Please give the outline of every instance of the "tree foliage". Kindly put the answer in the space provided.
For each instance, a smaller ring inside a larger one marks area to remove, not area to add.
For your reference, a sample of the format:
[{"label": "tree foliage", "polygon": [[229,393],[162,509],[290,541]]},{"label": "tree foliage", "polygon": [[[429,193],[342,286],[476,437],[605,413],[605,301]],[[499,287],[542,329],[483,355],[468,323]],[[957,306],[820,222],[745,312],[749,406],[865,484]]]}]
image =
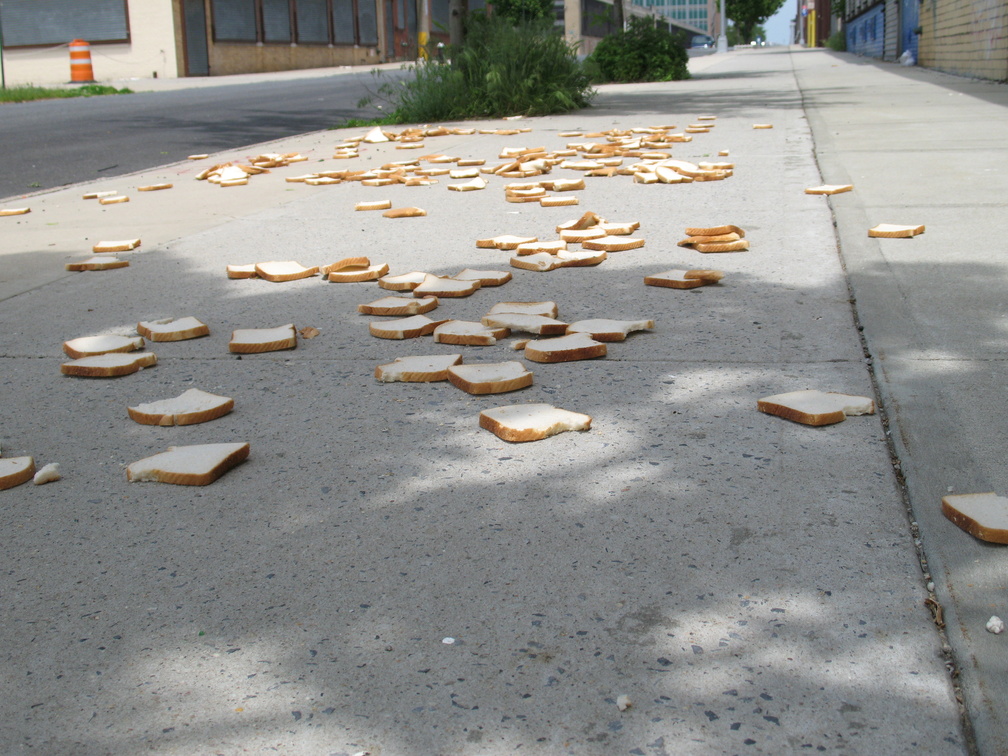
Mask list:
[{"label": "tree foliage", "polygon": [[517,24],[524,21],[542,19],[552,19],[554,15],[554,7],[553,0],[491,0],[494,15],[502,16]]},{"label": "tree foliage", "polygon": [[688,56],[681,40],[675,35],[663,29],[656,29],[650,19],[632,18],[626,31],[617,31],[601,39],[588,61],[596,80],[610,82],[669,81],[689,78],[687,64]]},{"label": "tree foliage", "polygon": [[780,7],[784,4],[784,0],[726,0],[726,16],[733,21],[743,42],[747,43],[752,41],[754,37],[755,27],[763,23],[777,12]]}]

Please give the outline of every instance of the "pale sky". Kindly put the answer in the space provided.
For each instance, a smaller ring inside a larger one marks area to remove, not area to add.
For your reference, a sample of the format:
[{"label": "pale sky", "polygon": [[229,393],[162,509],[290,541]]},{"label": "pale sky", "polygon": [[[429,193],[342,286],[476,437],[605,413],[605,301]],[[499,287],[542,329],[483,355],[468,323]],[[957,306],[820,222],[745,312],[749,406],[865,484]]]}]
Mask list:
[{"label": "pale sky", "polygon": [[785,0],[784,4],[778,12],[766,22],[765,26],[767,33],[767,42],[774,44],[786,44],[789,42],[790,24],[796,13],[796,0]]}]

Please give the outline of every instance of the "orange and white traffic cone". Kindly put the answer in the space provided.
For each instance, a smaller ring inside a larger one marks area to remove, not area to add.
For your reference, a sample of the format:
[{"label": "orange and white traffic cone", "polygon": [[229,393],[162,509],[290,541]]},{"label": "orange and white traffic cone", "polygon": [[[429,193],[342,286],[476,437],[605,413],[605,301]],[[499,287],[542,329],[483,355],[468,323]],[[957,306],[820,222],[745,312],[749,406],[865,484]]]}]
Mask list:
[{"label": "orange and white traffic cone", "polygon": [[80,39],[74,39],[69,44],[71,83],[91,83],[95,82],[91,58],[89,42]]}]

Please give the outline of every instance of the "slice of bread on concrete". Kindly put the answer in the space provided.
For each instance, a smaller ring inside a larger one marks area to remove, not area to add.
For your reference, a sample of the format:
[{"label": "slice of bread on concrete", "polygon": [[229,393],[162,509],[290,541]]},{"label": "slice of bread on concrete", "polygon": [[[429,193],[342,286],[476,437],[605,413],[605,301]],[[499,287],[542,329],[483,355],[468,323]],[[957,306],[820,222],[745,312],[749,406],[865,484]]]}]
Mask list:
[{"label": "slice of bread on concrete", "polygon": [[924,233],[925,229],[925,225],[908,225],[888,224],[882,223],[868,230],[868,236],[874,238],[909,238]]},{"label": "slice of bread on concrete", "polygon": [[377,380],[383,382],[427,382],[446,381],[448,377],[448,369],[453,366],[462,364],[462,354],[449,354],[447,355],[430,355],[403,357],[397,358],[391,363],[380,365],[376,367],[374,375]]},{"label": "slice of bread on concrete", "polygon": [[171,447],[166,451],[140,460],[127,466],[127,479],[131,482],[159,482],[180,485],[201,486],[210,484],[248,457],[250,448],[248,443],[218,443]]},{"label": "slice of bread on concrete", "polygon": [[676,269],[645,276],[644,281],[645,285],[681,289],[690,289],[716,283],[722,279],[724,275],[721,271],[707,270],[686,270]]},{"label": "slice of bread on concrete", "polygon": [[391,200],[379,200],[375,201],[365,201],[356,203],[355,207],[355,211],[363,211],[386,210],[391,209],[392,205]]},{"label": "slice of bread on concrete", "polygon": [[621,235],[607,235],[599,238],[587,239],[581,243],[584,249],[611,252],[625,251],[640,248],[644,246],[645,242],[643,238]]},{"label": "slice of bread on concrete", "polygon": [[525,244],[537,241],[539,237],[533,236],[519,236],[506,234],[490,238],[478,239],[475,245],[479,248],[493,248],[503,250],[511,250],[515,249],[521,244]]},{"label": "slice of bread on concrete", "polygon": [[616,236],[629,235],[639,229],[640,225],[639,221],[617,222],[604,221],[597,226],[605,231],[608,236]]},{"label": "slice of bread on concrete", "polygon": [[853,191],[853,184],[837,185],[826,184],[818,186],[804,189],[806,194],[817,195],[831,195]]},{"label": "slice of bread on concrete", "polygon": [[116,352],[81,358],[61,365],[61,374],[79,377],[98,378],[111,378],[135,373],[142,369],[156,365],[157,361],[156,355],[152,353],[122,353]]},{"label": "slice of bread on concrete", "polygon": [[227,275],[229,279],[247,279],[257,277],[256,268],[256,263],[250,263],[252,264],[230,265],[226,266]]},{"label": "slice of bread on concrete", "polygon": [[607,235],[605,231],[596,226],[585,229],[577,229],[563,230],[559,232],[561,239],[567,242],[574,243],[584,243],[589,240],[602,238]]},{"label": "slice of bread on concrete", "polygon": [[30,213],[30,207],[22,207],[20,208],[0,208],[0,217],[21,215]]},{"label": "slice of bread on concrete", "polygon": [[246,354],[251,354],[292,349],[297,347],[297,337],[295,328],[293,324],[288,324],[280,327],[259,329],[239,329],[233,331],[229,345],[229,351],[233,353]]},{"label": "slice of bread on concrete", "polygon": [[555,319],[544,315],[523,313],[512,313],[502,312],[483,316],[480,322],[489,327],[506,329],[539,335],[562,335],[566,333],[567,323]]},{"label": "slice of bread on concrete", "polygon": [[524,354],[527,359],[541,363],[552,363],[576,361],[604,357],[607,353],[607,347],[605,343],[597,341],[586,333],[574,333],[559,337],[528,341],[524,346]]},{"label": "slice of bread on concrete", "polygon": [[152,321],[140,322],[137,326],[137,332],[142,336],[154,342],[177,341],[192,339],[209,335],[210,331],[206,324],[191,315],[176,319],[170,318]]},{"label": "slice of bread on concrete", "polygon": [[530,255],[540,253],[556,254],[567,249],[567,242],[562,239],[558,240],[538,241],[519,244],[515,250],[518,256]]},{"label": "slice of bread on concrete", "polygon": [[134,239],[107,241],[101,241],[94,245],[92,249],[93,253],[97,254],[102,253],[111,253],[127,251],[131,251],[141,245],[141,238]]},{"label": "slice of bread on concrete", "polygon": [[156,184],[146,185],[137,187],[137,190],[141,192],[148,192],[165,190],[173,188],[173,183],[158,183]]},{"label": "slice of bread on concrete", "polygon": [[575,206],[579,204],[579,199],[575,196],[556,197],[550,196],[547,196],[539,198],[539,203],[541,207],[550,207]]},{"label": "slice of bread on concrete", "polygon": [[563,266],[563,261],[556,256],[543,252],[533,254],[510,258],[510,265],[516,268],[538,272],[547,272]]},{"label": "slice of bread on concrete", "polygon": [[448,368],[448,379],[453,385],[470,394],[479,395],[503,393],[528,387],[533,381],[533,374],[519,360],[497,363],[459,364]]},{"label": "slice of bread on concrete", "polygon": [[700,243],[715,243],[736,241],[741,238],[737,233],[733,233],[707,236],[691,236],[678,242],[676,246],[687,247],[692,247]]},{"label": "slice of bread on concrete", "polygon": [[516,443],[540,440],[567,431],[582,431],[590,429],[592,420],[591,416],[558,408],[547,404],[525,404],[499,407],[481,411],[479,418],[480,427],[490,431],[503,440]]},{"label": "slice of bread on concrete", "polygon": [[272,282],[283,282],[301,279],[317,275],[319,271],[319,266],[306,267],[295,261],[271,261],[255,264],[255,271],[259,277]]},{"label": "slice of bread on concrete", "polygon": [[757,407],[761,412],[782,417],[791,421],[812,426],[820,426],[838,423],[844,420],[847,416],[873,414],[875,410],[873,400],[867,397],[808,389],[769,396],[758,400]]},{"label": "slice of bread on concrete", "polygon": [[35,473],[35,463],[33,457],[29,456],[0,458],[0,490],[11,488],[22,484],[31,479]]},{"label": "slice of bread on concrete", "polygon": [[985,541],[1002,544],[1008,544],[1008,497],[999,496],[993,492],[971,494],[949,495],[942,498],[942,514],[960,528],[977,538]]},{"label": "slice of bread on concrete", "polygon": [[447,188],[450,190],[459,192],[476,191],[486,188],[487,184],[486,180],[477,175],[477,176],[466,182],[457,184],[449,184]]},{"label": "slice of bread on concrete", "polygon": [[424,336],[432,334],[436,327],[447,321],[447,318],[436,320],[432,320],[424,315],[416,315],[405,318],[386,321],[377,321],[369,324],[369,331],[371,335],[380,338],[399,340]]},{"label": "slice of bread on concrete", "polygon": [[[103,198],[98,200],[100,205],[109,205],[127,203],[131,200],[127,194],[113,197]],[[120,249],[115,251],[121,251]]]},{"label": "slice of bread on concrete", "polygon": [[392,276],[388,275],[381,277],[378,281],[379,288],[396,291],[411,291],[423,282],[428,274],[424,272],[414,271],[409,273],[394,275]]},{"label": "slice of bread on concrete", "polygon": [[383,212],[383,216],[387,218],[406,218],[426,216],[426,211],[417,207],[403,207],[401,208],[394,208]]},{"label": "slice of bread on concrete", "polygon": [[591,211],[588,211],[579,218],[559,224],[555,229],[558,234],[566,230],[584,230],[605,222],[603,218]]},{"label": "slice of bread on concrete", "polygon": [[486,346],[495,344],[498,339],[507,337],[510,333],[509,329],[505,327],[491,327],[479,322],[455,320],[450,320],[434,328],[433,337],[435,342],[448,344],[478,346]]},{"label": "slice of bread on concrete", "polygon": [[96,336],[81,337],[65,341],[62,346],[64,352],[71,358],[78,359],[85,357],[111,353],[120,353],[131,352],[144,347],[144,339],[140,337],[132,337],[107,334]]},{"label": "slice of bread on concrete", "polygon": [[161,426],[188,425],[201,423],[216,419],[232,411],[235,401],[231,398],[213,394],[197,389],[189,389],[177,397],[140,404],[135,407],[127,407],[131,419],[140,424]]},{"label": "slice of bread on concrete", "polygon": [[584,249],[575,251],[561,251],[556,256],[560,263],[560,267],[587,267],[599,265],[607,259],[609,254],[605,251],[600,251]]},{"label": "slice of bread on concrete", "polygon": [[407,316],[427,313],[438,307],[439,301],[437,297],[429,296],[418,298],[399,296],[387,296],[366,304],[358,305],[358,312],[367,315],[398,316]]},{"label": "slice of bread on concrete", "polygon": [[649,319],[639,320],[595,319],[587,319],[571,323],[566,330],[568,334],[582,333],[590,336],[597,341],[612,342],[624,341],[631,332],[654,329],[654,321]]},{"label": "slice of bread on concrete", "polygon": [[427,273],[423,282],[413,289],[414,297],[433,296],[441,298],[457,298],[470,296],[482,286],[480,280],[461,280],[454,278],[442,277]]},{"label": "slice of bread on concrete", "polygon": [[749,249],[749,240],[741,239],[736,241],[709,243],[697,243],[692,246],[696,251],[704,253],[715,253],[745,251]]},{"label": "slice of bread on concrete", "polygon": [[745,238],[745,231],[740,227],[730,224],[710,227],[688,227],[684,230],[687,236],[715,236],[724,234],[735,233],[741,238]]},{"label": "slice of bread on concrete", "polygon": [[503,313],[517,313],[539,315],[543,315],[550,318],[556,318],[558,314],[558,308],[556,303],[552,301],[543,301],[525,302],[510,301],[495,303],[489,310],[487,314],[492,315]]},{"label": "slice of bread on concrete", "polygon": [[127,267],[130,265],[129,261],[119,259],[113,256],[103,256],[99,257],[93,257],[78,263],[68,263],[64,266],[67,271],[102,271]]},{"label": "slice of bread on concrete", "polygon": [[320,269],[329,282],[360,282],[377,280],[388,273],[389,268],[388,263],[372,264],[367,257],[354,257],[338,261]]},{"label": "slice of bread on concrete", "polygon": [[481,287],[491,287],[503,285],[512,279],[512,274],[508,271],[487,270],[473,269],[467,268],[450,277],[462,281],[478,281]]}]

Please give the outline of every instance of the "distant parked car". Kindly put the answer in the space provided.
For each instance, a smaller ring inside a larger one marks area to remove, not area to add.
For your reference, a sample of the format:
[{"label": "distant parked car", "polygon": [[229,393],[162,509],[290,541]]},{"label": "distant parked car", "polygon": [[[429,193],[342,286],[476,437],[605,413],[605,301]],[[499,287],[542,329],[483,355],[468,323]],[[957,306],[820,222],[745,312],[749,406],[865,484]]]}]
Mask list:
[{"label": "distant parked car", "polygon": [[707,49],[715,47],[715,39],[709,35],[694,35],[691,40],[690,47],[692,49]]}]

